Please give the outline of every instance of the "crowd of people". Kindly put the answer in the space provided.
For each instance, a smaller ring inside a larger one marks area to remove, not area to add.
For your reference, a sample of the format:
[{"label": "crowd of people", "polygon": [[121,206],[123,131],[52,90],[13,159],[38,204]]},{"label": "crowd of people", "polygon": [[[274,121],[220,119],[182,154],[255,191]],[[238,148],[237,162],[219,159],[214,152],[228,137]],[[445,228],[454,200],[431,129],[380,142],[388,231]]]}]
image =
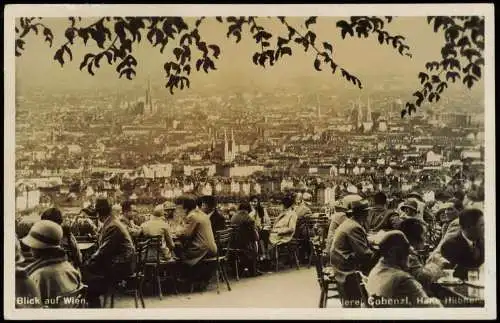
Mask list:
[{"label": "crowd of people", "polygon": [[[90,307],[97,308],[102,306],[100,297],[106,293],[110,285],[133,274],[137,262],[136,251],[136,240],[143,237],[161,237],[161,261],[175,263],[178,267],[178,283],[196,281],[198,289],[205,289],[214,273],[214,267],[203,266],[203,260],[217,255],[216,233],[229,227],[235,231],[230,242],[230,249],[242,251],[240,257],[243,271],[253,276],[262,274],[262,265],[269,264],[274,255],[273,248],[290,241],[295,235],[298,217],[303,217],[311,213],[301,194],[286,195],[282,200],[283,210],[273,221],[257,195],[241,202],[234,213],[222,214],[214,196],[184,196],[174,201],[156,205],[148,220],[136,224],[137,214],[133,211],[134,205],[129,200],[123,201],[119,210],[106,198],[98,198],[93,206],[85,207],[79,215],[66,219],[58,208],[52,207],[42,212],[39,220],[21,221],[17,223],[16,268],[19,273],[18,283],[35,287],[30,290],[40,296],[41,300],[54,299],[77,290],[83,285],[87,286],[86,298]],[[76,239],[83,238],[95,238],[97,247],[92,254],[84,260]],[[157,250],[148,249],[147,260],[155,261]],[[18,288],[16,292],[25,293],[27,288]]]},{"label": "crowd of people", "polygon": [[[242,264],[241,269],[250,276],[262,275],[277,258],[276,248],[297,239],[300,261],[308,261],[311,256],[310,232],[306,219],[315,216],[311,210],[311,194],[297,192],[283,195],[279,214],[271,216],[258,195],[241,201],[235,210],[223,213],[215,196],[184,195],[173,202],[168,201],[157,205],[149,216],[137,213],[133,202],[126,200],[119,204],[104,197],[96,199],[95,204],[83,208],[77,216],[66,216],[56,207],[47,208],[36,221],[19,221],[16,225],[16,296],[35,297],[45,300],[60,297],[79,289],[83,285],[87,286],[86,298],[90,308],[102,307],[101,296],[105,295],[111,285],[133,274],[137,263],[136,241],[143,237],[161,237],[161,262],[172,262],[177,268],[177,283],[196,281],[196,288],[204,290],[215,273],[215,267],[204,265],[203,260],[218,255],[217,233],[231,226],[234,232],[228,249],[242,251],[238,256]],[[432,201],[416,191],[405,195],[380,191],[372,193],[341,191],[331,214],[326,214],[329,225],[324,234],[324,250],[328,264],[333,269],[343,306],[349,306],[352,297],[347,282],[351,273],[362,272],[366,277],[366,289],[370,295],[394,299],[408,297],[413,304],[417,298],[431,299],[427,304],[440,305],[439,301],[432,301],[432,285],[451,268],[460,279],[467,279],[468,270],[482,266],[484,259],[484,230],[483,213],[484,195],[477,191],[465,193],[459,186],[454,189],[435,192]],[[96,247],[90,255],[84,258],[77,242],[81,237],[95,239]],[[148,261],[154,261],[157,251],[149,248],[147,255]],[[27,305],[15,304],[20,308]]]},{"label": "crowd of people", "polygon": [[348,194],[340,200],[331,219],[325,242],[326,263],[332,268],[343,307],[362,306],[361,294],[356,290],[359,286],[350,284],[349,279],[355,273],[361,273],[367,296],[384,299],[383,304],[406,306],[444,306],[436,296],[435,289],[436,283],[443,279],[454,279],[448,274],[467,282],[469,272],[481,272],[484,261],[484,221],[483,216],[484,198],[476,192],[465,193],[459,189],[453,192],[446,191],[436,195],[436,201],[427,201],[417,192],[410,192],[403,201],[389,204],[389,197],[383,192],[378,192],[369,198],[363,197],[356,194]]}]

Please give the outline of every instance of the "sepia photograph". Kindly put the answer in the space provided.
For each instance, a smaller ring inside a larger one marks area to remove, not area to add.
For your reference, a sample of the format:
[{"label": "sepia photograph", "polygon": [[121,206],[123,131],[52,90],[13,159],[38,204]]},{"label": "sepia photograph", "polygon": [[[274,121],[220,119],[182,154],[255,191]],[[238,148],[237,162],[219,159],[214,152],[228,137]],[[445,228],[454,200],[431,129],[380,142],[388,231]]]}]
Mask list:
[{"label": "sepia photograph", "polygon": [[312,319],[438,318],[496,319],[494,28],[493,4],[315,5],[6,5],[5,9],[4,198],[4,316],[11,319],[156,319],[203,318]]}]

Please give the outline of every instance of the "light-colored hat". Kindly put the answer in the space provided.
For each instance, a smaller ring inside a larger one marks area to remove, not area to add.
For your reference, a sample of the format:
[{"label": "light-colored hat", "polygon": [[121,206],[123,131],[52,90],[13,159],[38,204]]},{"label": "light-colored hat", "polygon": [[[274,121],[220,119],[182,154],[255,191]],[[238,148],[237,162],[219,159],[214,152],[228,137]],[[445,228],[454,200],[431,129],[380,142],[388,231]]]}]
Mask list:
[{"label": "light-colored hat", "polygon": [[306,192],[305,192],[302,197],[304,201],[310,201],[312,199],[312,195],[310,193]]},{"label": "light-colored hat", "polygon": [[401,207],[401,209],[407,208],[408,209],[412,209],[413,211],[417,211],[418,209],[418,205],[416,201],[414,200],[408,200],[408,201],[404,203]]},{"label": "light-colored hat", "polygon": [[60,246],[60,243],[63,236],[63,231],[61,226],[54,222],[49,220],[40,220],[33,225],[29,232],[27,236],[22,239],[23,244],[33,249],[45,249],[54,248]]},{"label": "light-colored hat", "polygon": [[176,209],[176,204],[168,201],[167,200],[164,204],[163,202],[163,209],[166,210],[171,210]]},{"label": "light-colored hat", "polygon": [[336,207],[341,208],[347,210],[351,210],[353,201],[354,202],[363,200],[362,199],[362,197],[356,194],[351,194],[345,196],[336,203]]},{"label": "light-colored hat", "polygon": [[162,205],[157,205],[154,209],[152,215],[156,217],[163,217],[164,215],[164,206]]}]

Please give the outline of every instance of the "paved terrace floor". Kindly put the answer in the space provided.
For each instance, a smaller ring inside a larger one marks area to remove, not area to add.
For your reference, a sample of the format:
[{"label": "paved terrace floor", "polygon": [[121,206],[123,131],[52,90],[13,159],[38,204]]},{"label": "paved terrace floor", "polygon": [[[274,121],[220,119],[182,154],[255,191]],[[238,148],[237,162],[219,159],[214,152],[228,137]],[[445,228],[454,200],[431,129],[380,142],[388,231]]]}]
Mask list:
[{"label": "paved terrace floor", "polygon": [[[158,296],[145,296],[146,308],[232,308],[318,308],[319,296],[319,288],[314,267],[308,268],[304,266],[299,269],[284,269],[278,273],[270,272],[258,277],[241,278],[240,281],[230,280],[232,290],[228,291],[225,284],[220,283],[220,294],[216,293],[215,281],[203,292],[186,293],[177,295],[173,294],[165,295],[161,301]],[[135,308],[133,297],[124,295],[116,295],[115,300],[115,308]],[[340,307],[340,302],[334,299],[328,301],[328,307]]]}]

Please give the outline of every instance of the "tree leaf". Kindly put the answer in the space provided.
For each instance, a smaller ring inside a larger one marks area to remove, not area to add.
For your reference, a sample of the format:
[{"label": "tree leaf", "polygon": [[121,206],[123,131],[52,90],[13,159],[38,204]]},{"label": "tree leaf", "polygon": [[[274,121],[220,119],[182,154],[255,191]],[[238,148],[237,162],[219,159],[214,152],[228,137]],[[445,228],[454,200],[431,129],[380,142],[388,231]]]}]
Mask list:
[{"label": "tree leaf", "polygon": [[308,27],[312,24],[315,24],[316,22],[316,18],[318,17],[313,16],[311,17],[305,21],[305,27],[308,28],[310,28]]},{"label": "tree leaf", "polygon": [[278,37],[277,44],[278,47],[282,47],[284,44],[288,44],[289,40],[281,37]]},{"label": "tree leaf", "polygon": [[212,55],[217,59],[220,54],[220,50],[219,46],[215,45],[211,44],[213,45],[208,45],[209,48],[213,50],[214,54]]},{"label": "tree leaf", "polygon": [[479,79],[481,76],[481,68],[477,65],[473,64],[472,67],[472,73],[478,77]]},{"label": "tree leaf", "polygon": [[94,59],[94,63],[97,68],[100,68],[100,64],[99,63],[104,54],[102,53],[100,53],[96,55]]},{"label": "tree leaf", "polygon": [[384,33],[381,31],[379,31],[378,34],[378,40],[380,44],[383,44],[384,40]]},{"label": "tree leaf", "polygon": [[109,64],[111,65],[112,64],[113,54],[109,51],[107,51],[103,53],[106,55],[106,56]]},{"label": "tree leaf", "polygon": [[429,77],[426,73],[420,72],[418,75],[418,76],[420,79],[421,84],[423,84],[425,82],[429,79]]},{"label": "tree leaf", "polygon": [[182,55],[184,51],[183,52],[182,48],[176,47],[173,51],[174,54],[177,60],[179,60],[181,55]]},{"label": "tree leaf", "polygon": [[451,78],[454,83],[457,77],[458,78],[460,79],[460,74],[456,72],[448,71],[446,75],[446,79],[448,82]]},{"label": "tree leaf", "polygon": [[339,28],[341,28],[341,35],[344,40],[346,35],[346,34],[350,34],[352,36],[354,35],[354,31],[351,25],[344,20],[340,20],[342,21],[337,22],[336,26]]},{"label": "tree leaf", "polygon": [[257,65],[259,64],[259,60],[261,53],[257,52],[255,52],[252,59],[254,64]]},{"label": "tree leaf", "polygon": [[196,63],[196,67],[197,71],[199,71],[202,64],[203,64],[204,60],[202,59],[198,59]]},{"label": "tree leaf", "polygon": [[417,97],[416,104],[419,108],[420,107],[422,102],[423,102],[424,98],[424,96],[421,92],[417,91],[418,92],[412,93],[414,94],[412,95]]},{"label": "tree leaf", "polygon": [[93,77],[95,74],[92,69],[92,63],[90,63],[87,65],[87,69],[90,75],[91,74]]},{"label": "tree leaf", "polygon": [[314,62],[314,67],[317,71],[321,71],[320,67],[321,63],[319,59],[317,57]]},{"label": "tree leaf", "polygon": [[324,43],[323,41],[323,46],[325,49],[326,50],[333,54],[333,46],[329,43],[325,41]]},{"label": "tree leaf", "polygon": [[64,64],[63,53],[64,49],[62,48],[61,48],[57,50],[54,56],[54,60],[57,60],[61,65],[62,68]]},{"label": "tree leaf", "polygon": [[292,51],[290,47],[282,47],[281,50],[281,56],[285,55],[283,54],[289,54],[287,55],[292,56]]}]

